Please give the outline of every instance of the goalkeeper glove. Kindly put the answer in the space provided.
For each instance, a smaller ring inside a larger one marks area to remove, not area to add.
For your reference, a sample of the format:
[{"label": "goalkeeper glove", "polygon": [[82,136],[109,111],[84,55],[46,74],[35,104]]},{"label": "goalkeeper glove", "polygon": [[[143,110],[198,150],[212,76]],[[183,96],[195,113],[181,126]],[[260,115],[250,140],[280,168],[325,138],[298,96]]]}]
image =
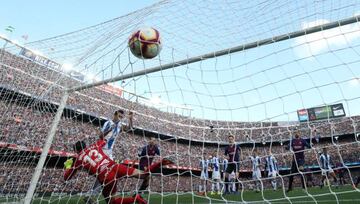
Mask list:
[{"label": "goalkeeper glove", "polygon": [[71,168],[73,163],[73,159],[71,158],[67,160],[64,162],[64,165],[65,169],[70,169]]}]

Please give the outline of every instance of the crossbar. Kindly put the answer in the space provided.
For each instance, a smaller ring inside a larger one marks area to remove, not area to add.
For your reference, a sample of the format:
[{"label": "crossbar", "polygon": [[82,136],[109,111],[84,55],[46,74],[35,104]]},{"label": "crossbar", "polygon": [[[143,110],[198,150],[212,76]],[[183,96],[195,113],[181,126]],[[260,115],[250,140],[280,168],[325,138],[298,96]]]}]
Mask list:
[{"label": "crossbar", "polygon": [[360,18],[360,14],[356,16],[352,17],[333,22],[328,23],[316,26],[293,32],[276,36],[269,38],[237,46],[227,49],[225,49],[202,55],[193,57],[175,62],[166,64],[143,70],[127,74],[122,75],[112,78],[89,84],[81,85],[68,89],[68,92],[80,91],[81,90],[109,83],[127,79],[152,73],[173,68],[197,62],[204,60],[229,54],[246,50],[254,48],[265,45],[268,45],[273,43],[291,39],[314,33],[339,27],[350,24],[359,22]]}]

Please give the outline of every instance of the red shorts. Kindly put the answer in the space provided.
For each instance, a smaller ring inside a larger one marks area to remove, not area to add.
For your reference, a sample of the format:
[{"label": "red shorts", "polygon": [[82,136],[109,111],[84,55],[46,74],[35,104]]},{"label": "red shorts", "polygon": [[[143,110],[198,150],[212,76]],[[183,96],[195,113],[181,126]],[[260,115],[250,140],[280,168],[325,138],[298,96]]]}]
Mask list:
[{"label": "red shorts", "polygon": [[122,164],[115,164],[112,168],[111,166],[111,170],[100,174],[99,176],[99,180],[103,183],[107,183],[118,179],[126,176],[130,176],[134,173],[135,169]]},{"label": "red shorts", "polygon": [[101,183],[103,183],[104,187],[102,193],[105,199],[109,198],[110,195],[114,195],[117,191],[117,183],[118,179],[123,177],[132,175],[134,173],[135,169],[122,164],[115,164],[112,168],[111,166],[111,170],[100,174],[98,178]]}]

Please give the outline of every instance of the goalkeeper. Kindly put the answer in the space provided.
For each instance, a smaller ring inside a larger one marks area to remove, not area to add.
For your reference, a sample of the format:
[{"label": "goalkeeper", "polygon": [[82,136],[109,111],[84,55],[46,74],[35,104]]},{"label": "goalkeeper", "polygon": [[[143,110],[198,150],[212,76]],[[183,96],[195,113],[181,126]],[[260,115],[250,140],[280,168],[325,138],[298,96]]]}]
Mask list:
[{"label": "goalkeeper", "polygon": [[[130,130],[132,130],[133,118],[133,112],[129,112],[127,118],[125,115],[125,111],[121,109],[118,110],[113,113],[113,118],[106,121],[101,129],[100,128],[101,136],[105,139],[106,143],[107,144],[103,146],[103,151],[110,159],[114,160],[113,155],[113,149],[116,142],[117,138],[119,138],[123,131],[124,132]],[[95,198],[96,197],[100,194],[102,187],[101,183],[98,182],[100,181],[96,181],[93,186],[92,188],[84,198],[83,198],[86,203],[96,203]]]},{"label": "goalkeeper", "polygon": [[87,171],[91,175],[96,176],[97,180],[104,186],[102,190],[102,194],[108,204],[128,204],[136,202],[142,204],[148,203],[138,194],[133,197],[116,197],[114,196],[117,191],[117,183],[118,179],[126,177],[135,177],[143,179],[149,176],[149,172],[153,172],[160,168],[162,165],[166,165],[174,163],[167,159],[165,159],[150,166],[144,171],[138,170],[134,168],[119,164],[115,162],[111,159],[103,152],[103,148],[106,144],[106,140],[100,139],[96,143],[92,145],[87,148],[85,142],[81,141],[76,142],[74,149],[77,153],[74,163],[72,159],[67,160],[64,164],[65,168],[64,179],[66,181],[70,179],[75,175],[77,171],[83,169]]}]

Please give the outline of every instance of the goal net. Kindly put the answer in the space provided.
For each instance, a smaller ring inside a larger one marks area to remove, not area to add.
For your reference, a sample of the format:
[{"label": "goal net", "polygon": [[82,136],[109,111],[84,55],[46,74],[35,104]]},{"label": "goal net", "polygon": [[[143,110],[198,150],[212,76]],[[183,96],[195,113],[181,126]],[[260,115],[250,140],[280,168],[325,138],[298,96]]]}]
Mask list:
[{"label": "goal net", "polygon": [[[355,1],[259,1],[171,1],[165,0],[137,11],[81,30],[22,45],[7,36],[0,36],[0,152],[0,202],[16,203],[105,203],[111,198],[102,196],[109,190],[113,202],[126,203],[126,199],[140,202],[138,194],[149,203],[325,203],[359,202],[360,160],[360,91],[360,23],[360,4]],[[118,174],[114,178],[102,172],[113,172],[113,166],[92,172],[84,162],[78,165],[79,170],[65,181],[63,172],[74,169],[80,159],[73,147],[77,141],[84,141],[87,146],[96,143],[103,134],[107,137],[105,149],[112,149],[111,159],[129,172],[140,172],[141,177],[131,177]],[[144,27],[155,27],[161,35],[162,51],[154,59],[139,59],[130,52],[127,41],[132,32]],[[149,166],[165,159],[173,164],[163,163],[153,169]]]}]

